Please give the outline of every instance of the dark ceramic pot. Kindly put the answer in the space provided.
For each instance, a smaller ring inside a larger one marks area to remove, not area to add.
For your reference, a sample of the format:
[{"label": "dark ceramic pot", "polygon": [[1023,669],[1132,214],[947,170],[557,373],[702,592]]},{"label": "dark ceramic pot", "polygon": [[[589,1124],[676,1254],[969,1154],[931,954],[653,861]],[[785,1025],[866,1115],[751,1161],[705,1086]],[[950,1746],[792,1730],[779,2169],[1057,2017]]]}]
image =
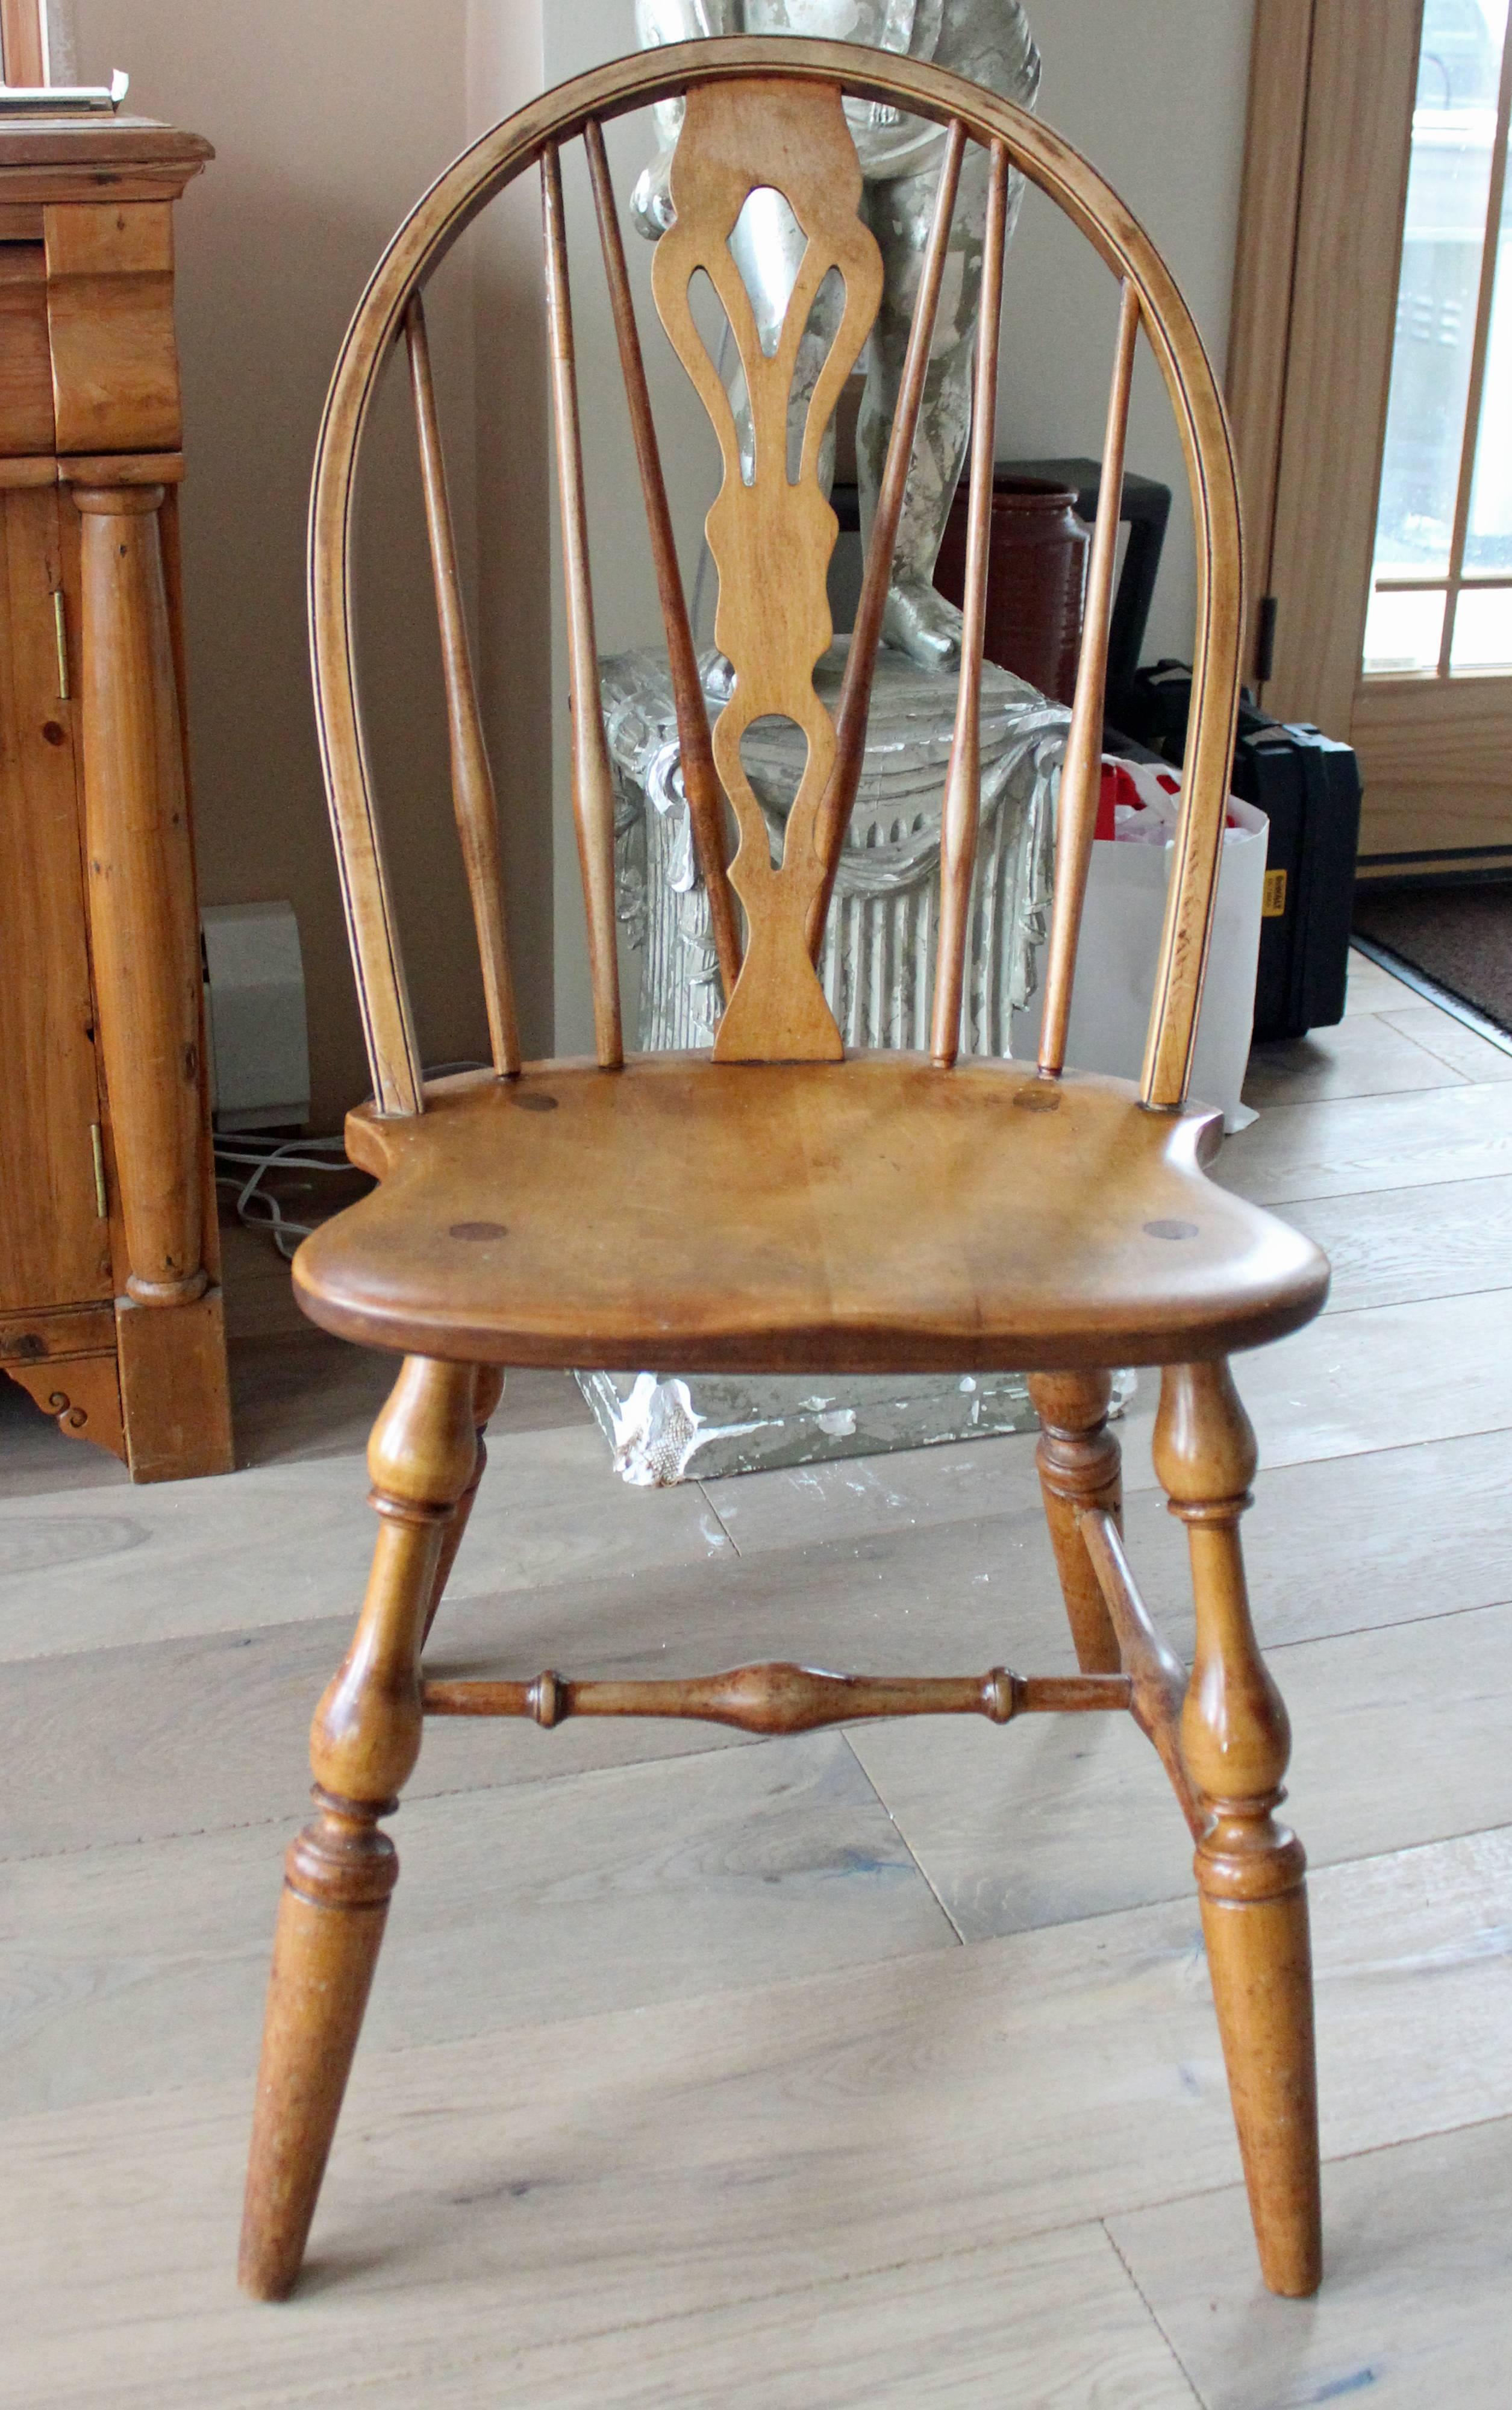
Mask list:
[{"label": "dark ceramic pot", "polygon": [[[1065,704],[1072,702],[1083,625],[1084,581],[1091,531],[1076,514],[1074,492],[1051,481],[999,472],[995,478],[987,595],[985,657]],[[959,606],[964,593],[967,520],[967,487],[963,482],[952,505],[935,570],[936,588]]]}]

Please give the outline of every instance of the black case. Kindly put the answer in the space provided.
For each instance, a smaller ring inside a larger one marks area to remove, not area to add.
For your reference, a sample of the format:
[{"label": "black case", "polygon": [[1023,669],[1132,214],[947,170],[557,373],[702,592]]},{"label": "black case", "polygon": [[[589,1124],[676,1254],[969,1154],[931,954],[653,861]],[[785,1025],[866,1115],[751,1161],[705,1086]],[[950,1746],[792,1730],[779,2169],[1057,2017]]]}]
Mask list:
[{"label": "black case", "polygon": [[[1344,1014],[1360,811],[1360,783],[1355,752],[1307,723],[1283,724],[1247,704],[1241,703],[1231,791],[1264,811],[1270,822],[1264,911],[1258,969],[1254,1033],[1256,1043],[1288,1039],[1339,1022]],[[1167,660],[1136,674],[1127,733],[1177,766],[1183,763],[1192,676],[1187,665]]]}]

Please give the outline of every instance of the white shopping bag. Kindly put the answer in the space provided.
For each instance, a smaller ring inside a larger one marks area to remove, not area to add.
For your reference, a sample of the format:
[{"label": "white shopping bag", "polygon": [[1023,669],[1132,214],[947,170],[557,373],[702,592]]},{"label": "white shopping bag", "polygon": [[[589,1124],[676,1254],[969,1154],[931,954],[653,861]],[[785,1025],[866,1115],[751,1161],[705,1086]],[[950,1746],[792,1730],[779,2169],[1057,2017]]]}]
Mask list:
[{"label": "white shopping bag", "polygon": [[[1121,839],[1095,841],[1082,927],[1068,1043],[1069,1065],[1137,1080],[1141,1072],[1174,846]],[[1243,801],[1230,797],[1223,847],[1213,939],[1199,1020],[1190,1093],[1193,1100],[1222,1109],[1228,1132],[1244,1127],[1255,1116],[1240,1100],[1251,1038],[1269,825],[1265,814]],[[1160,816],[1173,835],[1180,794],[1164,791],[1170,773],[1152,775],[1146,765],[1122,764],[1133,774],[1143,806]],[[1038,1051],[1043,992],[1012,1020],[1011,1045],[1014,1057],[1032,1059]]]}]

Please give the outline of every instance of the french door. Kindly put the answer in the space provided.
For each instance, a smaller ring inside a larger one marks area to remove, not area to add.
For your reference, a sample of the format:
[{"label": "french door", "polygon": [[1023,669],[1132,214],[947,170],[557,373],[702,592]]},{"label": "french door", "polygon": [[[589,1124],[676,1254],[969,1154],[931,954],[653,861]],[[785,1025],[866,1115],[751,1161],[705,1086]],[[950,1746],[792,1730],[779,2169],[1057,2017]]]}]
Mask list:
[{"label": "french door", "polygon": [[1512,62],[1507,0],[1258,0],[1244,184],[1228,375],[1249,535],[1252,674],[1266,708],[1285,719],[1308,719],[1356,745],[1365,785],[1360,872],[1367,878],[1512,868],[1512,180],[1507,173]]}]

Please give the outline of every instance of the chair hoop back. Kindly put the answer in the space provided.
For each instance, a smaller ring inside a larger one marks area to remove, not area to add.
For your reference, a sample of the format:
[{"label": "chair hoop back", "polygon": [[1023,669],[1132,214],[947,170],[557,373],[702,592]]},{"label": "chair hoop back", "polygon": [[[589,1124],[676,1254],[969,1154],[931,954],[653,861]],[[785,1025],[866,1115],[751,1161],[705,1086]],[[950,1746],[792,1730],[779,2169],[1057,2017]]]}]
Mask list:
[{"label": "chair hoop back", "polygon": [[[463,152],[410,213],[374,271],[341,352],[319,438],[310,525],[311,625],[318,732],[377,1106],[390,1115],[423,1111],[422,1077],[377,828],[355,679],[349,571],[354,483],[364,425],[390,343],[407,335],[440,620],[456,809],[482,958],[496,1071],[519,1069],[492,792],[468,650],[424,327],[422,287],[467,225],[517,175],[539,164],[573,702],[574,803],[586,895],[599,1061],[622,1061],[615,947],[613,782],[601,713],[560,170],[562,144],[584,138],[663,612],[688,801],[727,1002],[715,1050],[722,1060],[835,1060],[844,1050],[813,967],[860,773],[872,673],[965,145],[981,143],[991,164],[975,392],[962,675],[942,818],[940,925],[930,1052],[942,1067],[955,1061],[976,839],[980,701],[999,316],[1010,172],[1018,168],[1069,216],[1120,282],[1120,311],[1080,668],[1061,787],[1040,1071],[1060,1075],[1097,802],[1107,645],[1130,378],[1140,328],[1152,343],[1178,422],[1197,521],[1198,609],[1185,776],[1141,1083],[1144,1103],[1168,1110],[1184,1102],[1212,923],[1231,757],[1243,599],[1239,507],[1231,448],[1217,384],[1182,296],[1148,237],[1098,174],[1053,131],[1010,103],[944,70],[869,49],[808,39],[731,38],[656,48],[594,70],[532,102]],[[823,584],[836,527],[818,481],[819,443],[880,300],[881,259],[858,211],[862,181],[841,94],[901,108],[946,127],[937,206],[840,698],[833,722],[814,693],[813,670],[833,634]],[[660,316],[716,428],[725,472],[706,530],[721,582],[716,634],[735,673],[730,702],[710,733],[692,646],[602,131],[604,122],[670,97],[688,103],[671,183],[676,218],[658,246],[652,286]],[[808,241],[777,347],[766,355],[727,240],[751,191],[780,192]],[[776,712],[798,723],[809,746],[779,864],[771,860],[764,819],[740,761],[740,738],[753,719]],[[702,269],[723,303],[751,403],[755,464],[746,484],[731,406],[689,308],[689,283]],[[836,273],[844,293],[791,482],[786,423],[797,346],[821,286]],[[725,799],[740,834],[734,863],[724,862]],[[743,950],[730,890],[745,907]]]}]

